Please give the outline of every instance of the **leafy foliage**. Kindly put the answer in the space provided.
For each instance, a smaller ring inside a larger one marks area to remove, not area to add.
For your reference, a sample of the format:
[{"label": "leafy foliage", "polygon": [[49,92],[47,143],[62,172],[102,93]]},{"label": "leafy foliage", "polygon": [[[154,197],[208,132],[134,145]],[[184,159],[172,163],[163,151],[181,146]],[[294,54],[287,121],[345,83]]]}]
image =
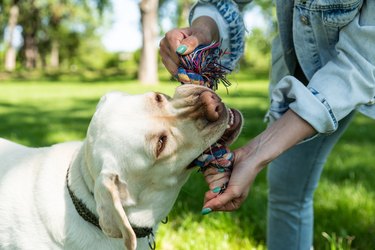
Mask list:
[{"label": "leafy foliage", "polygon": [[[98,36],[96,30],[101,21],[102,14],[105,9],[110,8],[110,0],[38,0],[22,1],[12,0],[4,0],[0,3],[0,7],[4,15],[0,20],[1,33],[3,32],[8,20],[10,7],[17,4],[20,14],[18,19],[18,23],[22,28],[22,34],[24,42],[21,52],[21,56],[17,57],[20,63],[30,68],[34,68],[38,65],[44,68],[48,62],[47,57],[53,47],[53,42],[58,44],[61,60],[69,61],[78,56],[79,47],[81,46],[83,41],[94,39]],[[31,58],[31,51],[36,53]]]}]

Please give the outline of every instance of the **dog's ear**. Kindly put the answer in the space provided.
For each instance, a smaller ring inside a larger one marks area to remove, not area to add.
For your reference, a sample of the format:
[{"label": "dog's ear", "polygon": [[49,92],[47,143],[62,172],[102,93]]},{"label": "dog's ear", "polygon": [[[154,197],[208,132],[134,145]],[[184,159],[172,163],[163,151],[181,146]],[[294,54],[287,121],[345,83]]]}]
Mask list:
[{"label": "dog's ear", "polygon": [[117,238],[123,238],[125,246],[129,250],[135,250],[137,241],[133,230],[122,206],[129,197],[126,183],[120,180],[118,175],[113,173],[107,173],[102,171],[95,183],[95,197],[97,204],[97,211],[99,215],[99,223],[103,231],[107,236]]}]

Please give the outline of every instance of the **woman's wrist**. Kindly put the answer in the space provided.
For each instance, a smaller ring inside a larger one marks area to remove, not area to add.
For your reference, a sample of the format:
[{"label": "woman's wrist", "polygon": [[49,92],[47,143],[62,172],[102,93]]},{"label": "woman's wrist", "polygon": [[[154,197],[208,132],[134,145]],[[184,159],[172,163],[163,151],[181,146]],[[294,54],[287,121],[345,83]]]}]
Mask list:
[{"label": "woman's wrist", "polygon": [[220,39],[220,35],[218,27],[215,21],[211,17],[205,16],[201,16],[197,18],[192,22],[191,27],[192,31],[194,32],[196,36],[199,36],[199,40],[203,43],[207,44],[212,42],[215,41],[219,41]]},{"label": "woman's wrist", "polygon": [[252,140],[241,150],[241,158],[246,159],[251,159],[257,167],[259,171],[265,167],[265,166],[284,152],[304,139],[310,137],[316,133],[315,129],[308,123],[291,110],[288,110],[282,117],[260,134]]},{"label": "woman's wrist", "polygon": [[237,161],[246,161],[248,166],[254,166],[255,169],[257,173],[261,171],[271,160],[272,162],[272,158],[269,153],[269,151],[265,150],[264,149],[263,143],[261,138],[261,134],[260,134],[244,146],[240,148],[235,151],[235,166]]}]

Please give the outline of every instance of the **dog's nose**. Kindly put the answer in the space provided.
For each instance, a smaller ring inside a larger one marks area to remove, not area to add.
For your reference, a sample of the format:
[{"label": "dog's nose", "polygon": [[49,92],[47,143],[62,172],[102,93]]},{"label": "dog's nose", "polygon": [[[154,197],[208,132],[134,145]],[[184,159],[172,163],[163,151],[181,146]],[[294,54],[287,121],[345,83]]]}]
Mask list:
[{"label": "dog's nose", "polygon": [[204,112],[205,116],[206,119],[211,122],[214,122],[218,120],[224,109],[224,104],[222,103],[220,98],[214,93],[210,91],[205,91],[200,94],[200,99],[202,104],[205,108]]}]

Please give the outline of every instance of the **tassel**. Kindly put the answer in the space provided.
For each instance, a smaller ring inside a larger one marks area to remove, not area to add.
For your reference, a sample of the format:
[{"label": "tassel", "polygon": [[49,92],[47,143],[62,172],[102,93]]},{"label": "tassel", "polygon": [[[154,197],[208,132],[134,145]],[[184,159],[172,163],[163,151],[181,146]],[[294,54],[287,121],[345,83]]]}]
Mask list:
[{"label": "tassel", "polygon": [[182,84],[193,84],[202,85],[212,89],[214,91],[218,89],[218,83],[221,82],[225,87],[229,87],[231,84],[226,78],[226,76],[231,70],[223,65],[222,65],[220,61],[223,56],[229,53],[220,49],[220,43],[216,42],[208,45],[201,45],[198,47],[191,53],[187,55],[179,55],[180,63],[181,63],[176,77]]}]

